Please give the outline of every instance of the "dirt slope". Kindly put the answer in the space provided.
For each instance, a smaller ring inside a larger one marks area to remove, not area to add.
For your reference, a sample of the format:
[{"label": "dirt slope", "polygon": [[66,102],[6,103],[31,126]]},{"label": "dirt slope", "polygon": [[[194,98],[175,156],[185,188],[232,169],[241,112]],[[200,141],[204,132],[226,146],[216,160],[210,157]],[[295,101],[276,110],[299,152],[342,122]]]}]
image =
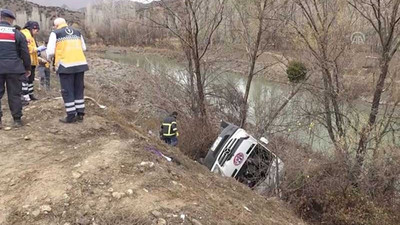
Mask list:
[{"label": "dirt slope", "polygon": [[[126,119],[121,112],[120,103],[103,100],[107,103],[108,109],[101,109],[89,99],[86,103],[87,115],[84,122],[71,125],[62,124],[57,121],[64,113],[62,101],[57,98],[57,85],[54,90],[47,94],[48,98],[41,91],[42,100],[34,103],[24,109],[26,126],[20,129],[0,130],[0,224],[36,225],[51,224],[69,225],[74,224],[206,224],[266,224],[303,224],[284,204],[275,199],[265,200],[244,186],[231,179],[224,179],[207,171],[206,168],[182,155],[178,149],[168,147],[133,123],[134,117]],[[87,81],[88,89],[87,94],[96,97],[98,87],[94,75],[105,74],[115,66],[137,80],[146,73],[110,61],[92,58],[91,65],[98,65],[88,73]],[[149,151],[149,148],[154,148],[175,159],[173,163]],[[4,106],[6,126],[11,123],[8,109]],[[140,91],[140,85],[130,88]]]}]

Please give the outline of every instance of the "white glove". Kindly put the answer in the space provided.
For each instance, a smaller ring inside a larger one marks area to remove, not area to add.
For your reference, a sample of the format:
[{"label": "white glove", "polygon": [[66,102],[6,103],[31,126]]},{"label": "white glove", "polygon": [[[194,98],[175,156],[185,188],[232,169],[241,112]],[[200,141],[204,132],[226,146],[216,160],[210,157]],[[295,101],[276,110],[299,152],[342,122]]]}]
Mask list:
[{"label": "white glove", "polygon": [[37,48],[38,52],[41,52],[47,49],[47,47],[45,46],[40,46]]}]

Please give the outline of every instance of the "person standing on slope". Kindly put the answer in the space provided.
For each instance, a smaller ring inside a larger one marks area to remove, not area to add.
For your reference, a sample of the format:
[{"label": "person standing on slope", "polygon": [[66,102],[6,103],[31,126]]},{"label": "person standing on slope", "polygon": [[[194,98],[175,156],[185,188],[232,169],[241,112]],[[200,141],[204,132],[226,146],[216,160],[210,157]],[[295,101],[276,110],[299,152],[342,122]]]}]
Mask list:
[{"label": "person standing on slope", "polygon": [[9,10],[3,9],[5,10],[1,10],[0,25],[0,130],[2,127],[2,119],[1,100],[5,92],[5,84],[7,88],[9,107],[14,120],[14,126],[19,127],[23,125],[21,120],[22,114],[21,89],[22,87],[21,79],[30,76],[31,62],[26,40],[23,34],[10,25],[16,20],[14,13]]},{"label": "person standing on slope", "polygon": [[83,51],[86,51],[86,46],[82,34],[77,30],[67,25],[67,24],[64,18],[58,18],[54,20],[55,29],[50,35],[46,51],[48,60],[55,56],[55,66],[57,74],[59,75],[61,87],[61,92],[66,110],[67,116],[63,118],[59,122],[66,123],[82,122],[85,114],[84,93],[84,72],[90,70]]},{"label": "person standing on slope", "polygon": [[28,45],[28,47],[31,59],[31,75],[27,80],[27,81],[22,83],[22,90],[25,100],[28,101],[32,100],[33,101],[38,100],[34,95],[34,87],[35,73],[36,67],[38,64],[38,54],[42,49],[43,51],[43,46],[42,46],[38,48],[36,43],[35,38],[39,31],[40,30],[39,23],[35,21],[28,21],[25,25],[23,29],[20,31],[25,35]]}]

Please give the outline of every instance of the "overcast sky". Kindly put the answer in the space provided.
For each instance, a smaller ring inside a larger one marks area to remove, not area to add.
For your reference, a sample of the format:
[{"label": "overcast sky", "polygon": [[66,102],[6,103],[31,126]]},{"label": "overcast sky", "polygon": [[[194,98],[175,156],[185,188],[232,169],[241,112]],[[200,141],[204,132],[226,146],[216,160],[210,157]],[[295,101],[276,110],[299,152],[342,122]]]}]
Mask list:
[{"label": "overcast sky", "polygon": [[[41,5],[48,6],[60,6],[64,4],[71,8],[72,9],[78,9],[84,7],[90,2],[94,2],[96,0],[27,0]],[[151,2],[153,0],[133,0],[135,1],[145,3]]]}]

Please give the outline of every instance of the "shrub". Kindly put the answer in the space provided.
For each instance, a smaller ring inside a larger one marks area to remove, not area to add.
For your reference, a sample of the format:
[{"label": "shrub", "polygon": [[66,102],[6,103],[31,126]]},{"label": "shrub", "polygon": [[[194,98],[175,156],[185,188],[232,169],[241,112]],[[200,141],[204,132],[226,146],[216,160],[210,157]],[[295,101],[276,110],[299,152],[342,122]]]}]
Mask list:
[{"label": "shrub", "polygon": [[285,164],[285,177],[281,185],[283,199],[289,202],[294,208],[300,216],[312,224],[343,225],[353,224],[354,225],[361,225],[400,224],[400,219],[397,213],[400,207],[398,184],[394,181],[399,179],[400,167],[400,155],[398,150],[392,150],[393,154],[387,159],[390,149],[385,149],[386,153],[386,157],[374,159],[371,164],[367,164],[364,169],[365,173],[360,179],[359,185],[355,186],[350,175],[352,170],[353,161],[349,157],[335,156],[328,157],[311,151],[307,146],[301,146],[282,138],[271,138],[271,150],[279,154]]},{"label": "shrub", "polygon": [[290,61],[286,72],[288,76],[289,81],[295,83],[297,83],[304,80],[306,78],[307,70],[306,66],[301,62],[297,61]]},{"label": "shrub", "polygon": [[200,119],[195,117],[191,118],[187,117],[186,118],[180,117],[178,123],[181,135],[179,139],[179,146],[182,152],[183,152],[188,156],[194,160],[198,160],[205,157],[208,151],[212,144],[215,140],[218,135],[218,131],[214,126],[210,126],[202,123]]}]

